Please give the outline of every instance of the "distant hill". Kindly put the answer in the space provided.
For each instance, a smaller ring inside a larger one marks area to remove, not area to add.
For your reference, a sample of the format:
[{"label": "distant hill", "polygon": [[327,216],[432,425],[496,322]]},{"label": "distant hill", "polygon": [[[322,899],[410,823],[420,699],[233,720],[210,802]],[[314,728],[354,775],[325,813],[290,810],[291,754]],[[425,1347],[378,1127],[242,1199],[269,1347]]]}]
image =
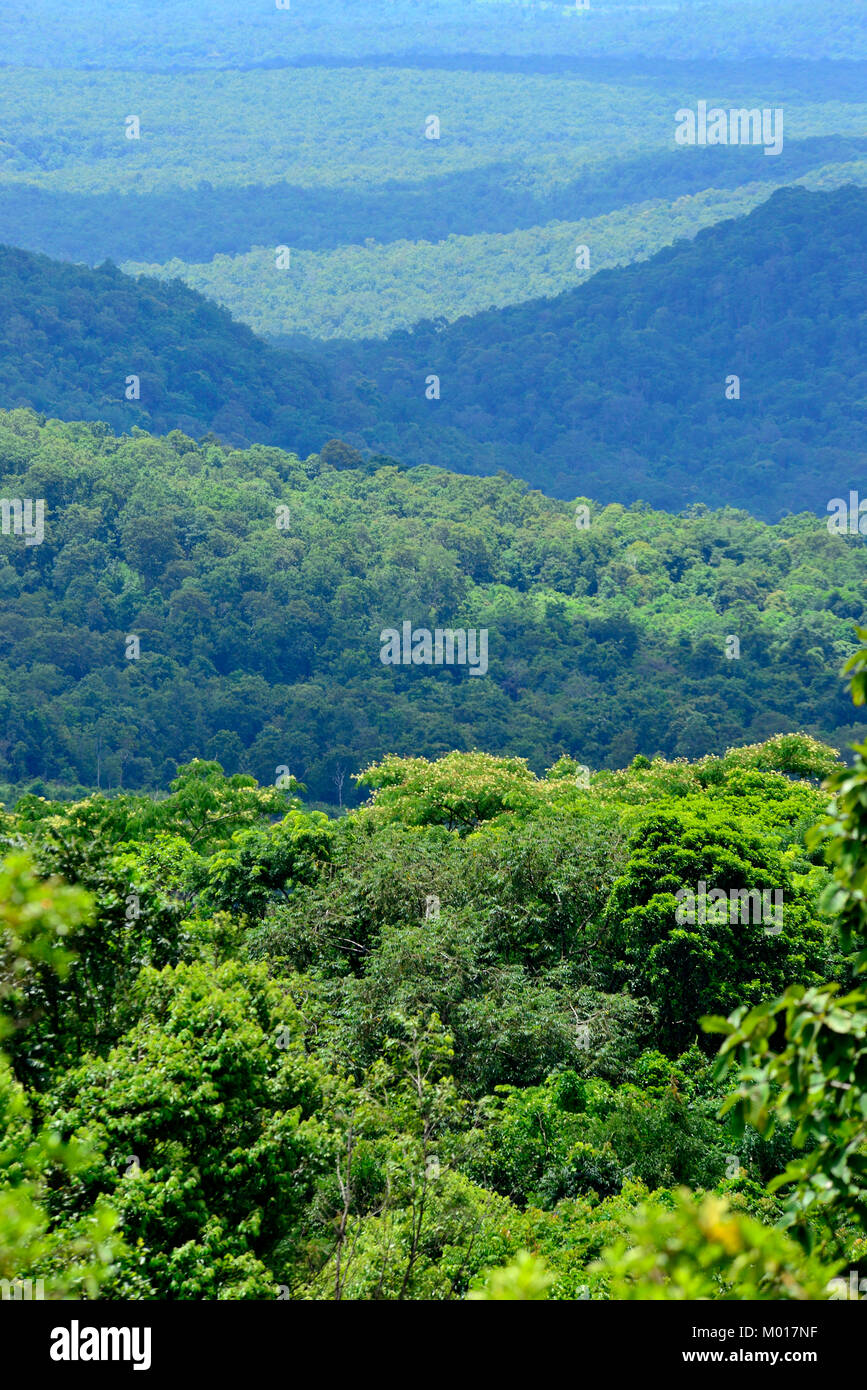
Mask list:
[{"label": "distant hill", "polygon": [[[66,419],[102,420],[121,433],[136,427],[162,432],[177,428],[198,436],[210,431],[234,442],[283,440],[302,450],[316,448],[331,431],[318,425],[328,412],[329,373],[320,365],[264,343],[226,311],[180,283],[132,279],[108,261],[97,269],[57,262],[44,256],[0,245],[0,407],[29,406],[42,413]],[[128,377],[139,377],[139,399],[127,399]]]},{"label": "distant hill", "polygon": [[[179,434],[116,439],[98,424],[40,422],[32,411],[0,412],[0,497],[45,501],[44,539],[29,546],[22,535],[0,535],[0,784],[28,785],[166,787],[178,763],[203,755],[269,783],[285,764],[322,803],[355,797],[350,774],[387,753],[435,756],[455,748],[525,756],[539,773],[565,753],[589,767],[624,767],[637,753],[692,757],[802,729],[840,748],[860,734],[839,671],[865,613],[867,550],[863,538],[832,535],[821,518],[801,515],[772,528],[732,509],[676,517],[642,508],[588,506],[586,516],[507,477],[467,478],[435,468],[354,467],[351,452],[334,448],[306,461],[261,444],[242,453]],[[488,670],[474,679],[467,664],[384,664],[382,631],[408,624],[433,632],[437,627],[487,632]]]},{"label": "distant hill", "polygon": [[[354,362],[359,377],[376,383],[378,425],[350,393],[341,414],[351,439],[413,461],[484,473],[504,468],[559,496],[586,493],[603,501],[641,500],[676,510],[694,501],[742,506],[768,519],[807,508],[824,511],[828,501],[866,478],[867,326],[863,308],[864,267],[867,256],[867,191],[847,186],[830,194],[783,188],[747,217],[718,224],[638,265],[605,271],[572,292],[469,317],[447,327],[431,323],[352,350],[344,348],[341,378],[347,380],[346,361]],[[426,400],[425,380],[440,377],[440,400]],[[728,377],[740,377],[740,400],[725,398]]]},{"label": "distant hill", "polygon": [[[720,224],[637,265],[604,272],[566,294],[468,317],[450,326],[429,322],[380,342],[342,343],[293,351],[265,343],[219,308],[179,283],[127,278],[111,263],[94,270],[0,247],[0,404],[67,418],[101,419],[118,431],[179,429],[197,438],[209,431],[232,444],[273,443],[306,456],[337,435],[364,453],[482,475],[504,469],[559,497],[588,495],[602,502],[642,500],[674,512],[693,503],[739,506],[767,519],[807,509],[824,513],[829,499],[864,486],[867,321],[863,313],[863,269],[867,252],[867,191],[850,186],[828,194],[783,188],[747,217]],[[125,399],[131,376],[140,377],[140,399]],[[740,399],[726,399],[727,381],[739,377]]]}]

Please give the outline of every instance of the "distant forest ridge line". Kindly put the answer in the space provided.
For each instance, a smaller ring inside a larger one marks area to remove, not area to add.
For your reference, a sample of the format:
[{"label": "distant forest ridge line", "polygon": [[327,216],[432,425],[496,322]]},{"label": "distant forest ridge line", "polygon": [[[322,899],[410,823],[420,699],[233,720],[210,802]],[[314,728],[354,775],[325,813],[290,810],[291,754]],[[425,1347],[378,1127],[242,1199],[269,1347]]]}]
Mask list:
[{"label": "distant forest ridge line", "polygon": [[91,265],[110,259],[117,261],[208,261],[218,254],[237,254],[272,241],[275,227],[292,225],[291,244],[296,249],[334,249],[343,245],[411,239],[429,241],[477,232],[505,232],[607,213],[637,202],[738,186],[758,180],[787,182],[812,169],[862,160],[867,156],[867,137],[829,135],[787,140],[779,159],[765,160],[761,147],[734,146],[673,150],[615,159],[544,191],[522,186],[519,166],[506,160],[473,169],[432,175],[423,181],[398,179],[362,191],[277,182],[214,186],[204,179],[197,187],[148,192],[71,192],[22,183],[6,183],[0,203],[0,242]]},{"label": "distant forest ridge line", "polygon": [[740,506],[768,519],[808,509],[823,515],[831,498],[863,486],[867,465],[864,442],[865,340],[863,269],[867,248],[867,191],[851,185],[826,193],[782,188],[747,216],[714,225],[640,263],[599,273],[564,294],[465,317],[450,326],[432,319],[382,340],[290,351],[263,341],[214,303],[179,283],[127,277],[109,263],[95,270],[8,248],[0,252],[0,402],[66,418],[105,420],[115,431],[179,429],[196,439],[208,432],[233,444],[272,443],[306,456],[337,437],[361,455],[409,464],[436,463],[460,473],[493,474],[503,469],[557,496],[593,495],[602,503],[640,500],[676,513],[692,503]]},{"label": "distant forest ridge line", "polygon": [[[235,256],[217,255],[208,263],[189,263],[176,258],[165,264],[122,262],[125,273],[181,280],[223,306],[262,337],[277,343],[310,342],[384,340],[393,332],[412,329],[423,320],[457,321],[487,311],[549,299],[582,285],[601,271],[637,264],[715,224],[745,215],[773,194],[777,180],[760,179],[769,163],[748,170],[757,180],[721,189],[705,188],[618,206],[613,211],[575,218],[574,210],[555,221],[509,231],[448,235],[436,242],[411,239],[340,246],[323,252],[283,246],[286,274],[275,275],[275,247],[262,245]],[[867,184],[867,158],[814,168],[786,186],[822,190]]]},{"label": "distant forest ridge line", "polygon": [[[570,286],[575,245],[593,236],[591,268],[630,263],[716,219],[744,213],[776,186],[799,181],[820,188],[865,180],[865,84],[847,87],[842,70],[794,72],[697,64],[659,68],[646,61],[611,73],[598,64],[570,73],[369,66],[195,69],[179,73],[9,67],[0,88],[0,242],[94,265],[109,257],[127,270],[180,277],[274,340],[378,337],[427,317],[448,318],[556,293]],[[774,111],[782,143],[770,160],[759,146],[678,146],[676,113],[703,100],[734,110]],[[255,257],[285,245],[298,257],[297,274],[276,278]],[[289,32],[276,10],[264,25]]]},{"label": "distant forest ridge line", "polygon": [[58,10],[51,0],[7,0],[0,22],[0,50],[19,63],[35,62],[86,69],[101,65],[147,71],[162,66],[206,69],[254,64],[351,61],[406,61],[407,54],[442,62],[449,59],[502,62],[520,58],[535,64],[567,57],[688,59],[703,56],[732,61],[847,59],[866,57],[858,0],[828,0],[819,8],[810,0],[743,0],[727,8],[724,23],[715,5],[623,4],[593,0],[586,10],[566,3],[542,5],[449,3],[433,0],[425,4],[337,4],[322,0],[295,0],[281,12],[274,5],[253,8],[239,16],[236,0],[211,0],[205,10],[193,0],[163,0],[158,8],[128,6],[121,11],[112,0],[89,0],[74,26],[57,24]]},{"label": "distant forest ridge line", "polygon": [[[474,72],[573,77],[589,80],[603,79],[625,81],[651,78],[716,81],[722,84],[785,84],[792,98],[862,100],[867,78],[867,58],[774,58],[726,59],[701,57],[675,58],[637,53],[615,58],[604,54],[500,54],[408,50],[389,54],[369,53],[364,55],[315,53],[269,59],[193,65],[181,63],[157,63],[133,67],[111,64],[111,72],[141,72],[153,75],[181,76],[217,72],[247,72],[317,68],[339,70],[352,69]],[[81,63],[74,66],[80,71],[105,71],[105,65]],[[17,69],[21,64],[0,60],[0,71]]]}]

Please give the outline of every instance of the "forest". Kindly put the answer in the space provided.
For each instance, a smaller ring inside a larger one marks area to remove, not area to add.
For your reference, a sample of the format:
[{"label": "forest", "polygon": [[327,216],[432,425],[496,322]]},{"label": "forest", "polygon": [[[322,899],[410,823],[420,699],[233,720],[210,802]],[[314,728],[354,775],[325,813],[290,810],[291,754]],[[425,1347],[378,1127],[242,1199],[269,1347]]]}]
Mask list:
[{"label": "forest", "polygon": [[[389,756],[363,771],[364,805],[337,820],[305,807],[293,778],[271,788],[200,758],[178,768],[166,796],[92,794],[71,803],[27,794],[0,817],[2,973],[0,1276],[42,1279],[48,1298],[264,1300],[644,1299],[823,1300],[848,1287],[840,1271],[864,1255],[866,1178],[862,1110],[866,1014],[863,897],[867,745],[849,772],[816,740],[793,734],[690,762],[636,757],[627,770],[584,777],[574,760],[561,758],[538,779],[520,758],[456,752],[437,759]],[[716,908],[734,885],[780,898],[779,926]],[[849,663],[856,699],[867,694],[867,649]],[[698,922],[678,926],[683,890],[699,894]]]},{"label": "forest", "polygon": [[211,262],[217,255],[245,255],[252,246],[269,246],[277,230],[291,227],[291,245],[297,251],[328,252],[338,248],[419,240],[432,258],[438,243],[452,236],[465,238],[534,229],[538,239],[546,224],[598,218],[619,209],[703,193],[706,205],[730,208],[720,191],[793,182],[832,168],[841,181],[858,182],[867,149],[867,138],[831,135],[787,141],[779,157],[769,162],[755,146],[718,146],[617,158],[584,168],[571,182],[547,182],[530,187],[512,162],[486,163],[475,169],[440,174],[430,171],[422,181],[396,178],[372,188],[273,182],[235,186],[210,183],[153,192],[57,192],[29,182],[6,182],[0,207],[0,241],[58,258],[97,265],[107,259],[120,263]]},{"label": "forest", "polygon": [[[710,227],[641,263],[600,272],[565,294],[464,317],[452,326],[431,318],[379,341],[278,347],[260,340],[211,301],[177,283],[132,279],[108,262],[98,269],[64,264],[9,248],[0,251],[0,387],[7,403],[70,419],[103,421],[116,430],[180,431],[196,440],[208,433],[233,445],[274,444],[306,457],[338,437],[362,454],[483,476],[505,470],[558,497],[588,496],[601,503],[644,503],[676,512],[691,504],[741,507],[770,521],[807,509],[824,515],[830,500],[864,484],[865,323],[862,308],[863,265],[867,249],[867,190],[848,186],[827,192],[782,188],[748,215]],[[564,236],[561,253],[575,252]]]},{"label": "forest", "polygon": [[[856,187],[818,194],[796,187],[779,190],[747,217],[712,226],[641,264],[601,272],[571,292],[463,319],[450,326],[425,321],[378,344],[344,347],[333,359],[342,365],[348,359],[372,384],[380,424],[365,430],[363,410],[348,400],[344,417],[370,445],[412,463],[423,459],[451,467],[470,454],[473,471],[508,470],[557,495],[585,492],[602,501],[643,501],[675,511],[689,501],[742,506],[770,520],[804,508],[825,512],[831,479],[856,488],[865,466],[862,424],[865,346],[861,288],[867,232],[867,192]],[[440,398],[432,400],[424,386],[432,373],[440,380]]]},{"label": "forest", "polygon": [[[680,515],[583,499],[556,501],[507,475],[473,479],[427,465],[405,470],[388,459],[366,459],[337,439],[306,459],[261,445],[242,451],[181,434],[113,436],[104,424],[60,424],[21,410],[0,413],[0,497],[45,499],[44,540],[32,546],[14,532],[0,536],[0,777],[7,798],[23,790],[64,795],[81,788],[165,790],[179,764],[201,756],[270,784],[285,765],[326,809],[354,803],[352,774],[388,753],[436,757],[455,749],[524,757],[537,775],[564,754],[593,769],[625,767],[635,755],[691,758],[800,729],[843,751],[859,731],[836,671],[854,648],[854,623],[863,621],[867,553],[862,535],[830,531],[831,516],[803,514],[771,526],[732,508],[713,511],[699,504]],[[491,664],[483,681],[456,667],[384,667],[379,634],[408,620],[419,628],[487,629]],[[139,639],[138,657],[128,656],[129,636]]]},{"label": "forest", "polygon": [[165,284],[126,277],[109,261],[97,269],[62,263],[12,247],[0,247],[0,389],[8,407],[26,406],[62,419],[102,421],[119,433],[142,427],[165,433],[177,428],[199,438],[212,433],[234,443],[294,441],[294,447],[310,451],[336,433],[336,413],[331,402],[332,388],[326,368],[308,356],[274,348],[231,319],[229,312],[176,282]]},{"label": "forest", "polygon": [[[867,1297],[867,324],[867,26],[853,0],[138,0],[3,0],[0,19],[0,1301],[31,1364],[54,1373],[40,1329],[91,1331],[106,1361],[139,1329],[155,1340],[142,1371],[254,1376],[269,1353],[309,1340],[309,1303],[590,1303],[578,1334],[623,1375],[691,1360],[707,1326],[756,1324],[775,1367],[797,1332],[827,1382],[859,1331],[819,1305]],[[718,104],[740,131],[774,116],[775,144],[680,144],[681,115]]]},{"label": "forest", "polygon": [[[233,316],[270,340],[291,342],[303,335],[323,340],[383,338],[396,329],[408,330],[422,320],[451,321],[492,308],[501,308],[533,298],[527,312],[535,313],[537,298],[567,292],[602,270],[645,260],[663,247],[677,243],[726,218],[744,215],[768,197],[774,185],[757,181],[728,194],[712,189],[678,197],[673,203],[657,199],[579,221],[551,221],[542,226],[506,233],[452,234],[435,245],[416,240],[395,240],[383,245],[345,246],[327,252],[290,251],[289,274],[275,274],[275,247],[261,247],[241,256],[216,255],[208,264],[188,264],[178,257],[161,266],[124,261],[121,268],[129,274],[180,280],[229,309]],[[827,191],[843,184],[867,184],[867,161],[825,166],[794,182]],[[578,263],[584,246],[588,264]]]},{"label": "forest", "polygon": [[[607,20],[603,9],[582,15],[481,4],[469,7],[490,43],[499,32],[503,56],[486,67],[463,53],[450,67],[447,54],[340,63],[334,56],[291,66],[162,65],[159,71],[139,71],[140,57],[112,65],[6,66],[0,99],[0,242],[95,266],[108,257],[130,272],[178,276],[269,337],[370,338],[428,317],[448,319],[567,290],[602,268],[643,259],[664,245],[755,206],[778,186],[802,179],[815,189],[864,182],[864,76],[859,63],[817,62],[817,16],[810,14],[812,62],[772,61],[666,60],[639,52],[624,59],[565,55],[552,67],[509,60],[525,23],[529,34],[587,32]],[[785,110],[785,142],[773,160],[754,147],[685,148],[675,145],[675,112],[714,91],[733,106],[771,105]],[[296,7],[281,14],[254,0],[254,12],[240,27],[250,55],[256,30],[289,36],[309,20],[323,37],[362,40],[349,12],[331,24]],[[175,8],[160,0],[140,29],[143,48]],[[415,7],[415,23],[441,38],[435,4]],[[592,244],[590,270],[575,271],[575,246]],[[292,267],[275,271],[275,247],[292,250]],[[712,6],[689,7],[689,21],[714,19]],[[190,0],[181,0],[188,28],[202,22]],[[403,29],[391,4],[387,26],[394,39]],[[653,14],[651,30],[672,19],[665,8]],[[641,16],[618,6],[616,24]],[[101,49],[118,22],[107,14]],[[226,16],[225,35],[240,23]]]}]

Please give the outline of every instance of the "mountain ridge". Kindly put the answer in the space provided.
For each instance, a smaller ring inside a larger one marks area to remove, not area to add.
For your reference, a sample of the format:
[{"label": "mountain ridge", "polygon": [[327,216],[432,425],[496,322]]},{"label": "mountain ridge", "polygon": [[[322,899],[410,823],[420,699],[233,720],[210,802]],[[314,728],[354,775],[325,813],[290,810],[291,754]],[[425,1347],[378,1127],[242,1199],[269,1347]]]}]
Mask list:
[{"label": "mountain ridge", "polygon": [[[600,502],[644,502],[676,512],[693,502],[744,507],[767,519],[802,510],[825,511],[829,500],[859,486],[867,461],[863,442],[865,326],[859,290],[867,246],[867,192],[852,185],[827,194],[782,188],[746,217],[718,224],[635,265],[604,271],[565,294],[466,317],[449,326],[426,321],[379,342],[327,345],[303,352],[269,344],[181,282],[133,280],[108,263],[94,271],[7,248],[0,250],[0,401],[67,418],[103,419],[115,430],[143,429],[214,435],[240,446],[260,442],[313,454],[336,436],[362,452],[411,464],[433,461],[460,473],[491,474],[503,469],[556,496],[592,495]],[[730,376],[741,378],[741,399],[725,399]],[[427,399],[426,383],[440,377],[440,399]],[[126,395],[132,377],[139,377],[139,399]]]}]

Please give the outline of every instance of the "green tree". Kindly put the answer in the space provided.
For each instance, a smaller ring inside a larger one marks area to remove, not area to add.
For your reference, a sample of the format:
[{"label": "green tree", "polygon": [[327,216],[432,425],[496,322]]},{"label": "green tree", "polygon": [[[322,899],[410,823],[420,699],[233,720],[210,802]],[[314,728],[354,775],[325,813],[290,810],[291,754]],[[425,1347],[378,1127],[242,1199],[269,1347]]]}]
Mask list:
[{"label": "green tree", "polygon": [[85,1129],[102,1153],[98,1165],[69,1179],[56,1201],[75,1214],[91,1204],[96,1193],[108,1193],[119,1214],[135,1258],[121,1264],[112,1286],[116,1296],[126,1296],[134,1276],[145,1279],[148,1298],[271,1298],[293,1262],[287,1256],[318,1177],[329,1162],[334,1145],[321,1113],[329,1081],[321,1067],[304,1053],[302,1026],[292,1003],[261,969],[229,961],[214,970],[195,964],[142,972],[136,987],[137,1019],[107,1058],[90,1057],[64,1075],[50,1100],[55,1123],[64,1130]]},{"label": "green tree", "polygon": [[[74,1133],[65,1138],[52,1123],[39,1124],[22,1085],[14,1077],[8,1058],[0,1051],[0,1279],[40,1282],[47,1298],[97,1297],[115,1261],[124,1256],[124,1245],[116,1233],[117,1213],[101,1192],[73,1216],[52,1211],[52,1192],[59,1183],[98,1165],[98,1156],[86,1138]],[[50,970],[65,974],[75,960],[67,943],[76,926],[90,915],[91,903],[85,893],[54,880],[38,880],[26,855],[16,854],[0,865],[0,1038],[7,1037],[24,1023],[19,1012],[28,999],[27,977]]]}]

